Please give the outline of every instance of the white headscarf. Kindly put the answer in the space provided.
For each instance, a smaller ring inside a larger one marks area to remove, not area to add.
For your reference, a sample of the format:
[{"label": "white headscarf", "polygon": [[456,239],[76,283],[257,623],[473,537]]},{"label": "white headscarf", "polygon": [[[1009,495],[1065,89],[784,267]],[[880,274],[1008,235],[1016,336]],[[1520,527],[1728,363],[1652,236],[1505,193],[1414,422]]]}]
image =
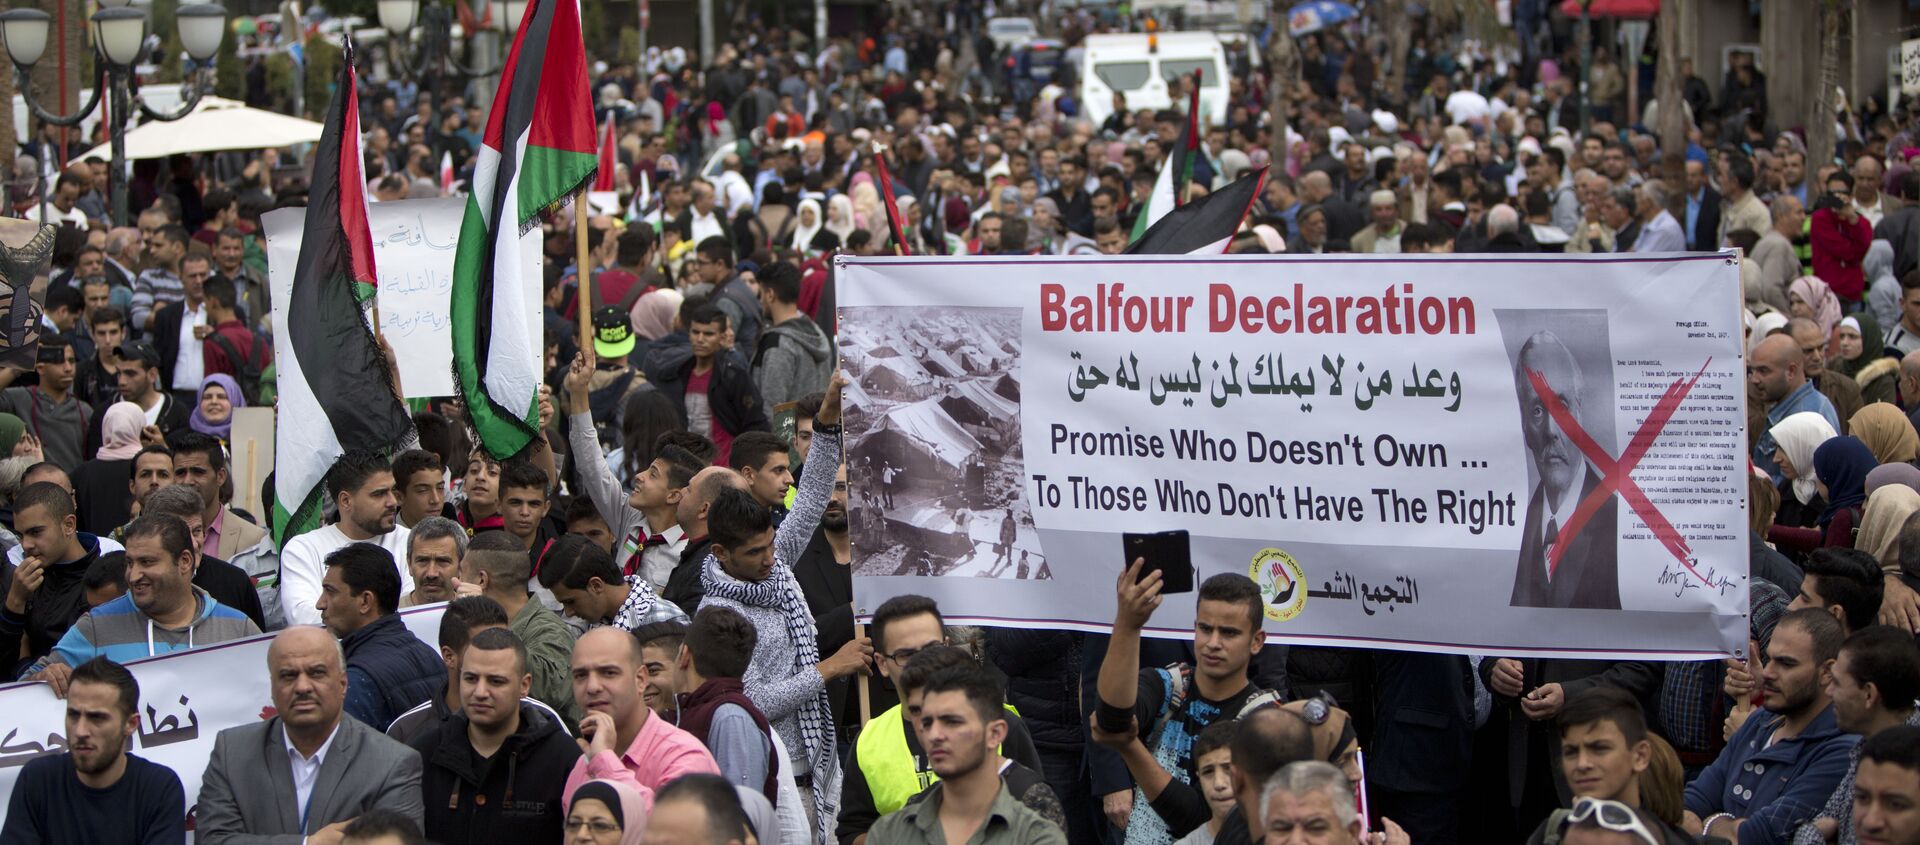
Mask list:
[{"label": "white headscarf", "polygon": [[1822,414],[1808,411],[1792,414],[1773,426],[1769,431],[1780,451],[1795,470],[1797,476],[1792,484],[1795,497],[1802,504],[1809,503],[1818,492],[1813,467],[1813,453],[1824,442],[1838,435]]},{"label": "white headscarf", "polygon": [[[818,200],[809,198],[801,201],[796,212],[796,228],[793,239],[790,244],[791,247],[802,252],[810,252],[812,241],[824,224],[824,213]],[[813,212],[813,223],[809,226],[806,222],[806,214],[809,209]]]},{"label": "white headscarf", "polygon": [[1786,316],[1776,311],[1771,311],[1754,318],[1748,341],[1748,355],[1752,355],[1754,349],[1772,332],[1777,329],[1785,328],[1789,321]]},{"label": "white headscarf", "polygon": [[[829,201],[827,215],[823,224],[825,229],[836,235],[843,246],[854,229],[854,208],[851,200],[847,194],[840,193],[834,195]],[[838,212],[841,218],[837,223],[832,218],[832,212]]]}]

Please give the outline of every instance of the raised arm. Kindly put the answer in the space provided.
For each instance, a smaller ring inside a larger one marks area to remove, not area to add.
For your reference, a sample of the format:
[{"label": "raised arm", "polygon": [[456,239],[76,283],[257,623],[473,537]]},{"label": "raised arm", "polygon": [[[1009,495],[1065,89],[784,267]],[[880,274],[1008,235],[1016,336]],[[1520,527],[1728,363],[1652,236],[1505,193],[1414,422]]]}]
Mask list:
[{"label": "raised arm", "polygon": [[631,523],[633,517],[620,484],[607,465],[591,415],[589,393],[593,364],[588,350],[577,355],[570,366],[564,385],[570,443],[576,477],[598,512],[611,528]]},{"label": "raised arm", "polygon": [[842,419],[841,388],[846,380],[837,370],[827,389],[817,420],[813,442],[798,485],[793,508],[776,532],[775,549],[780,559],[790,563],[798,559],[805,550],[832,495],[841,455],[842,434],[839,428]]}]

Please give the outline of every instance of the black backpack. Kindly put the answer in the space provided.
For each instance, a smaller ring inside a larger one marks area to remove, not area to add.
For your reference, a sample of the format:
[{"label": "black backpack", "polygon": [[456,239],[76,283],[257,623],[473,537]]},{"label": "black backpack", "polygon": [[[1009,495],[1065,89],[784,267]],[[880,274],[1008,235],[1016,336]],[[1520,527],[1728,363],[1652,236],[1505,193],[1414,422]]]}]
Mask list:
[{"label": "black backpack", "polygon": [[259,404],[260,387],[265,364],[258,360],[266,342],[257,332],[253,333],[252,349],[255,355],[248,357],[241,356],[231,340],[216,331],[208,336],[222,351],[236,369],[235,379],[239,385],[247,405],[254,406]]}]

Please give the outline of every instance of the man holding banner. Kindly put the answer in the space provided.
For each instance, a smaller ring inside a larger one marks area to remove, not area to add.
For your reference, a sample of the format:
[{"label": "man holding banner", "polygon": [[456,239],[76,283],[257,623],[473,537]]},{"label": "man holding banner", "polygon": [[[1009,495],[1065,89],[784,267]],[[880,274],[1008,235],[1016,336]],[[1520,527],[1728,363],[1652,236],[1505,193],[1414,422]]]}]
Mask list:
[{"label": "man holding banner", "polygon": [[73,669],[65,708],[67,753],[39,757],[28,762],[15,782],[0,843],[72,842],[99,845],[144,845],[148,843],[181,841],[184,837],[183,792],[179,777],[170,769],[127,752],[137,733],[145,731],[139,712],[140,689],[136,680],[122,665],[97,657]]}]

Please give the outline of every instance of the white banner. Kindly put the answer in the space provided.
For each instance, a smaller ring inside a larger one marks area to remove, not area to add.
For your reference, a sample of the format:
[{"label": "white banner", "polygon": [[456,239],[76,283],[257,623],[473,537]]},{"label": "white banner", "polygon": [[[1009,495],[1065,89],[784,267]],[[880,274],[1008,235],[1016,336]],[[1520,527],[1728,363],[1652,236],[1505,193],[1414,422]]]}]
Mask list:
[{"label": "white banner", "polygon": [[[464,197],[371,202],[369,224],[375,248],[380,326],[398,357],[403,391],[409,399],[457,395],[452,373],[452,329],[449,304],[456,246],[466,205]],[[262,217],[267,243],[270,283],[274,302],[288,302],[303,235],[305,208],[273,210]],[[521,281],[532,338],[543,335],[539,229],[523,235],[522,255],[529,257]]]},{"label": "white banner", "polygon": [[[187,803],[182,812],[191,814],[218,731],[266,719],[274,715],[266,656],[273,636],[268,634],[128,663],[140,686],[141,726],[126,751],[172,769],[182,782]],[[20,767],[37,756],[65,753],[64,703],[42,682],[0,685],[0,713],[5,713],[5,734],[0,736],[0,795],[11,795]],[[438,651],[438,630],[444,603],[401,611],[406,625],[414,635]],[[0,824],[4,824],[7,803],[0,801]]]},{"label": "white banner", "polygon": [[[1737,260],[1705,254],[1646,258],[1277,256],[953,259],[840,257],[840,342],[849,372],[847,441],[856,558],[855,611],[867,618],[884,599],[908,592],[936,597],[951,622],[1104,631],[1112,622],[1125,533],[1189,532],[1148,542],[1190,545],[1195,583],[1227,571],[1252,576],[1267,597],[1267,633],[1277,641],[1481,654],[1695,659],[1744,651],[1748,627],[1743,332]],[[1190,637],[1194,597],[1170,594],[1151,622],[1153,635]]]}]

